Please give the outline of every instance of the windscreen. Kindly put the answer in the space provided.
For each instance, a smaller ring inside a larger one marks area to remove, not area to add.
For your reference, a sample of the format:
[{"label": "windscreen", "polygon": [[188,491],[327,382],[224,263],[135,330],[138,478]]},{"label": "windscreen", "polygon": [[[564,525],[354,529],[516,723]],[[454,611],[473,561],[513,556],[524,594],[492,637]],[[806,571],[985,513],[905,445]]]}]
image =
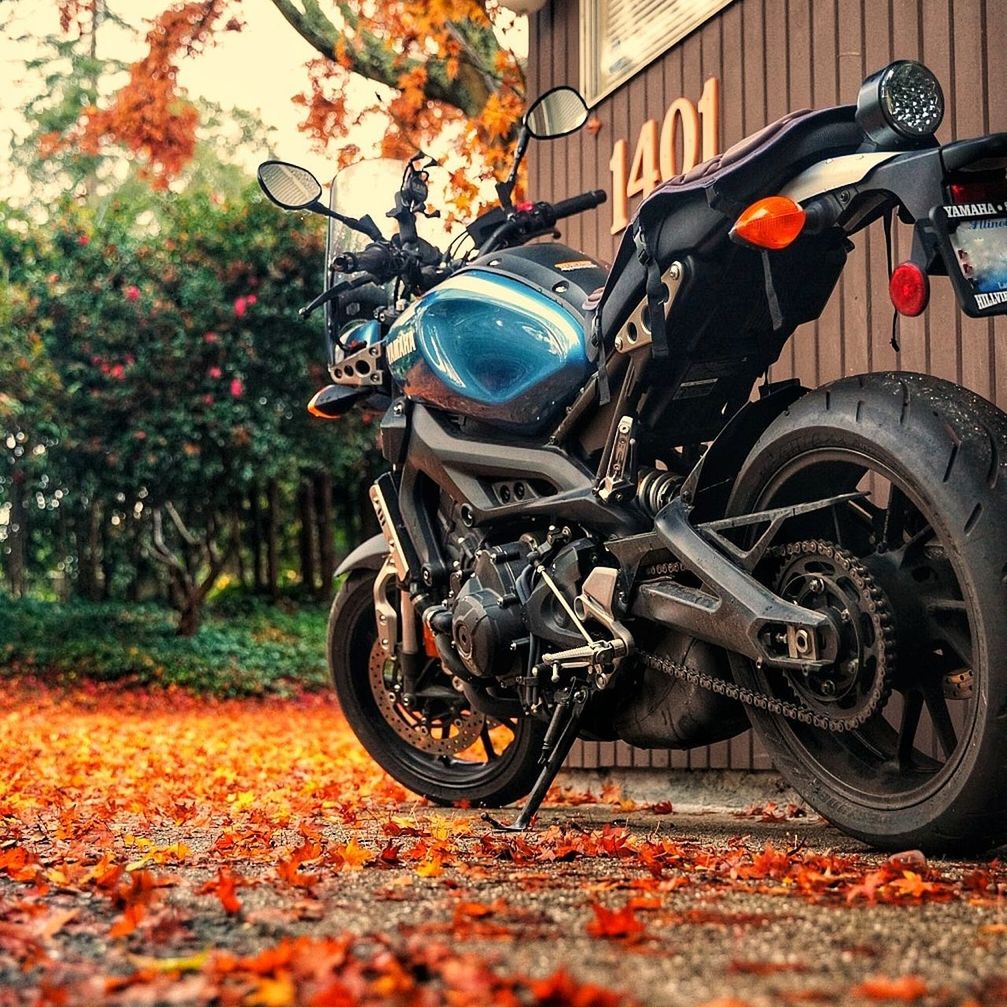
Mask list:
[{"label": "windscreen", "polygon": [[[394,205],[395,195],[401,183],[403,165],[396,160],[384,158],[360,161],[340,170],[332,180],[330,198],[330,208],[346,216],[351,216],[359,219],[369,215],[383,234],[388,238],[395,232],[396,224],[385,215]],[[360,251],[371,241],[368,237],[330,218],[328,232],[328,259],[344,251]]]},{"label": "windscreen", "polygon": [[[344,215],[360,219],[369,214],[385,238],[391,238],[398,230],[397,222],[386,215],[394,207],[396,195],[400,188],[406,163],[393,159],[379,158],[360,161],[341,169],[332,180],[329,203],[330,208]],[[360,252],[372,239],[330,218],[327,232],[325,282],[327,288],[349,278],[331,267],[333,258],[342,252]],[[346,307],[350,315],[337,319],[332,302],[325,307],[326,329],[331,364],[337,362],[344,356],[344,349],[339,345],[337,328],[346,321],[371,318],[380,296],[374,286],[361,290],[361,305]],[[449,236],[440,218],[418,216],[416,223],[419,235],[441,250],[447,247]],[[430,204],[437,206],[443,203],[447,173],[434,167],[430,180]],[[388,304],[393,296],[393,282],[384,286]]]},{"label": "windscreen", "polygon": [[[341,169],[332,180],[329,207],[344,215],[360,219],[369,214],[381,233],[388,237],[394,233],[397,224],[385,214],[394,206],[394,197],[400,186],[403,166],[393,159],[373,159],[359,162]],[[355,313],[350,317],[337,317],[334,303],[330,302],[324,307],[330,364],[338,363],[346,354],[339,342],[339,327],[347,321],[366,319],[374,309],[375,303],[391,301],[393,283],[384,286],[384,299],[373,286],[361,292],[366,304],[347,306],[347,310]],[[325,282],[326,289],[349,278],[332,267],[333,258],[343,252],[359,252],[371,241],[366,235],[330,218],[327,231]]]}]

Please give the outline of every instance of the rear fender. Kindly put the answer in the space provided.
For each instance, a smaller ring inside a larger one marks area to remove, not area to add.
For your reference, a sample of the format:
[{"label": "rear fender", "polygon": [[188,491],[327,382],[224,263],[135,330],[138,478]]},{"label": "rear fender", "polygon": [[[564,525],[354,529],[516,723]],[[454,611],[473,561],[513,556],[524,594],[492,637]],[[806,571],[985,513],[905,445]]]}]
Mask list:
[{"label": "rear fender", "polygon": [[682,486],[681,495],[685,503],[692,508],[690,517],[693,522],[715,519],[724,515],[735,477],[756,442],[773,420],[810,390],[794,379],[762,386],[760,398],[746,403],[735,414],[709,446]]}]

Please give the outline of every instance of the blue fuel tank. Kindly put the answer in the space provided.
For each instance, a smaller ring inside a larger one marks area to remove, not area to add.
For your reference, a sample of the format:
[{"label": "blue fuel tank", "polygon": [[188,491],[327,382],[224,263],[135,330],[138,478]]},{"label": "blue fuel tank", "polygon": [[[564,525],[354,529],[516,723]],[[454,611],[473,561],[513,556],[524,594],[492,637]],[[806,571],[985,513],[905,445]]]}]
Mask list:
[{"label": "blue fuel tank", "polygon": [[588,293],[605,281],[605,271],[597,262],[563,245],[552,243],[528,246],[484,257],[440,284],[409,307],[392,326],[386,342],[386,357],[392,374],[410,399],[495,426],[534,435],[556,421],[589,374],[582,305]]}]

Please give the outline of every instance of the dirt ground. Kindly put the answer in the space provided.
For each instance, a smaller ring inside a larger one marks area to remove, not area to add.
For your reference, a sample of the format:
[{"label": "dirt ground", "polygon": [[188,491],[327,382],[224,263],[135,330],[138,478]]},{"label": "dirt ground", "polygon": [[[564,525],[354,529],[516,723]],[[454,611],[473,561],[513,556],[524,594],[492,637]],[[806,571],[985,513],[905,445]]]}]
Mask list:
[{"label": "dirt ground", "polygon": [[582,794],[557,792],[527,836],[496,832],[473,810],[437,809],[416,800],[372,769],[329,702],[315,698],[207,705],[188,696],[126,695],[101,690],[65,695],[32,687],[2,701],[0,734],[9,771],[0,791],[0,1004],[359,1004],[529,1004],[597,1007],[632,1002],[671,1007],[897,1003],[1007,1005],[1007,869],[997,861],[928,861],[912,852],[893,858],[871,853],[817,819],[771,803],[740,814],[682,814],[663,804],[639,806],[611,791],[592,804]]}]

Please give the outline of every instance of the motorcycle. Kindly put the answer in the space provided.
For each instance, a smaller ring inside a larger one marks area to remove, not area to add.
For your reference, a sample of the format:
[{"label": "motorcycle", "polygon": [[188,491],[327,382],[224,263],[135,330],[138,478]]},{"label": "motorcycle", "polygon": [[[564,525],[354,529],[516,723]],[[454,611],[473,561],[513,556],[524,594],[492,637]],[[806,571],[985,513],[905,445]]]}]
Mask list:
[{"label": "motorcycle", "polygon": [[[798,325],[820,317],[857,234],[880,220],[887,231],[893,319],[925,310],[932,277],[949,276],[962,310],[977,318],[1007,312],[1007,133],[939,145],[934,136],[945,107],[939,82],[922,64],[898,60],[867,77],[854,104],[791,114],[650,193],[625,234],[610,269],[558,241],[557,221],[603,203],[603,191],[551,203],[514,204],[514,180],[529,141],[566,135],[584,125],[589,111],[577,91],[559,86],[533,102],[522,122],[511,175],[497,186],[499,205],[477,219],[444,252],[424,237],[432,162],[420,155],[403,168],[390,212],[397,233],[387,239],[370,214],[350,217],[338,174],[327,206],[313,174],[276,160],[259,167],[260,184],[274,203],[329,216],[325,291],[301,312],[325,306],[331,382],[312,399],[311,412],[331,419],[356,406],[380,412],[379,446],[390,467],[369,490],[381,531],[345,559],[327,635],[332,678],[348,723],[375,761],[404,786],[436,802],[496,807],[527,797],[511,829],[528,828],[575,738],[619,739],[641,747],[690,748],[729,738],[752,726],[784,778],[830,823],[878,848],[983,850],[1007,840],[1007,415],[962,386],[905,371],[861,374],[810,390],[796,380],[768,381],[768,370]],[[896,266],[890,259],[893,215],[914,228],[911,255]]]}]

